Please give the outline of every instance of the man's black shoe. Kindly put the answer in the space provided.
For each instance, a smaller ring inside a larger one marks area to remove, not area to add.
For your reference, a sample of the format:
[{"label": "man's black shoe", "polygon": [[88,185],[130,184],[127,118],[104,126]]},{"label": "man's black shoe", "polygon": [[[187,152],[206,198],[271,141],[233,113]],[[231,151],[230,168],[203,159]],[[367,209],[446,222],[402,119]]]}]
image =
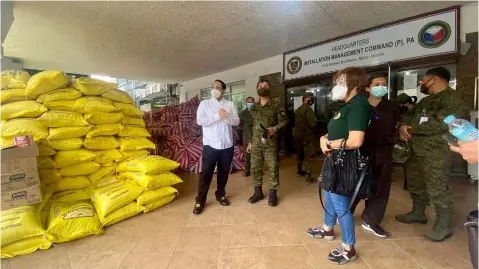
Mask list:
[{"label": "man's black shoe", "polygon": [[203,212],[204,208],[204,205],[200,204],[196,204],[194,208],[193,213],[195,215],[199,215]]},{"label": "man's black shoe", "polygon": [[230,204],[230,202],[225,198],[227,197],[217,197],[216,200],[223,206],[229,206]]},{"label": "man's black shoe", "polygon": [[277,194],[277,190],[275,189],[271,189],[269,193],[268,205],[271,207],[273,207],[277,206],[278,202]]}]

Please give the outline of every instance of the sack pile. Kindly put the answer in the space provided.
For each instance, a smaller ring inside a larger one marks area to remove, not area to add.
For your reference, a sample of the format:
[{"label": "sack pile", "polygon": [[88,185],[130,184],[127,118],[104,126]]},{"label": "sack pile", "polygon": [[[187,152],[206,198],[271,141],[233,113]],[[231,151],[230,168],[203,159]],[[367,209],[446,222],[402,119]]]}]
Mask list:
[{"label": "sack pile", "polygon": [[[13,136],[32,135],[39,148],[38,166],[44,197],[40,205],[21,207],[2,212],[2,259],[32,252],[38,249],[48,249],[52,243],[60,243],[103,233],[103,228],[143,212],[148,212],[171,202],[179,192],[170,185],[180,183],[181,179],[170,172],[180,166],[176,162],[157,156],[148,156],[150,150],[156,147],[149,139],[150,135],[146,129],[142,111],[138,109],[127,93],[116,89],[116,85],[89,78],[77,78],[72,80],[60,71],[43,71],[31,77],[24,71],[8,71],[1,74],[1,86],[0,97],[2,104],[0,110],[2,122],[1,127],[1,148],[13,146]],[[133,171],[132,164],[142,164],[142,158],[146,158],[157,167],[140,175],[141,171]],[[134,173],[135,177],[120,176],[120,171]]]},{"label": "sack pile", "polygon": [[[201,156],[203,143],[202,138],[201,126],[197,126],[196,117],[197,110],[200,103],[198,95],[189,101],[178,105],[169,105],[152,111],[145,114],[146,127],[153,137],[153,140],[156,142],[157,154],[173,160],[179,163],[182,169],[189,172],[193,172],[197,174],[201,172]],[[243,148],[241,144],[241,127],[237,126],[233,128],[233,135],[235,148],[232,167],[230,171],[237,170],[244,170],[244,155]]]}]

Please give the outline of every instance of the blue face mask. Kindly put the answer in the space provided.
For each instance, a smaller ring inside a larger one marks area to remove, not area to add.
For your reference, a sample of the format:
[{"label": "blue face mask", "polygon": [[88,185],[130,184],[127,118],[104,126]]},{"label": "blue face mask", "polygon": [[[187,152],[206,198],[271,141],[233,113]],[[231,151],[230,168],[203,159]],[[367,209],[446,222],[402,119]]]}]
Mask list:
[{"label": "blue face mask", "polygon": [[388,88],[385,86],[375,86],[371,88],[371,94],[376,97],[381,97],[385,96],[388,92]]},{"label": "blue face mask", "polygon": [[246,103],[248,109],[251,109],[253,107],[253,103]]}]

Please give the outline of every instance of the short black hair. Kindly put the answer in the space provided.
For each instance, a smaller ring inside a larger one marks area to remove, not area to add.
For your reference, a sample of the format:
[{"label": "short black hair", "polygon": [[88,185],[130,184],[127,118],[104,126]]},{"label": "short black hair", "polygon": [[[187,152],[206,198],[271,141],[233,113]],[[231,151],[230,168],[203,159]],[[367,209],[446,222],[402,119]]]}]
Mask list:
[{"label": "short black hair", "polygon": [[431,69],[426,72],[426,75],[433,75],[441,78],[447,81],[448,83],[450,80],[450,73],[446,68],[442,67],[437,67]]},{"label": "short black hair", "polygon": [[260,83],[262,83],[266,82],[270,88],[271,86],[268,80],[262,79],[258,81],[257,86],[258,87]]},{"label": "short black hair", "polygon": [[250,99],[252,99],[254,103],[254,98],[250,96],[246,98],[246,102],[247,101]]},{"label": "short black hair", "polygon": [[213,82],[219,82],[221,85],[223,90],[227,89],[226,88],[226,84],[221,80],[218,79]]},{"label": "short black hair", "polygon": [[374,79],[381,78],[386,78],[387,81],[388,75],[385,73],[374,73],[376,74],[372,74],[369,78],[367,84],[368,88],[370,86]]}]

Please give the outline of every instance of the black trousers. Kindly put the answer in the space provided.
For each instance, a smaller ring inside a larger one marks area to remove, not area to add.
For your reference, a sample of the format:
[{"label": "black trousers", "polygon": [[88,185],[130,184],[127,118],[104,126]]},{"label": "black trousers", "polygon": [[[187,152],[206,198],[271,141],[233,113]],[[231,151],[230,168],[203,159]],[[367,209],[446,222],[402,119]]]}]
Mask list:
[{"label": "black trousers", "polygon": [[227,183],[232,161],[233,157],[234,149],[233,147],[221,150],[215,149],[209,146],[203,146],[202,157],[202,164],[198,187],[198,195],[196,198],[196,203],[204,205],[206,202],[207,196],[209,189],[214,173],[215,167],[217,167],[217,190],[215,194],[217,198],[225,197],[225,188]]}]

